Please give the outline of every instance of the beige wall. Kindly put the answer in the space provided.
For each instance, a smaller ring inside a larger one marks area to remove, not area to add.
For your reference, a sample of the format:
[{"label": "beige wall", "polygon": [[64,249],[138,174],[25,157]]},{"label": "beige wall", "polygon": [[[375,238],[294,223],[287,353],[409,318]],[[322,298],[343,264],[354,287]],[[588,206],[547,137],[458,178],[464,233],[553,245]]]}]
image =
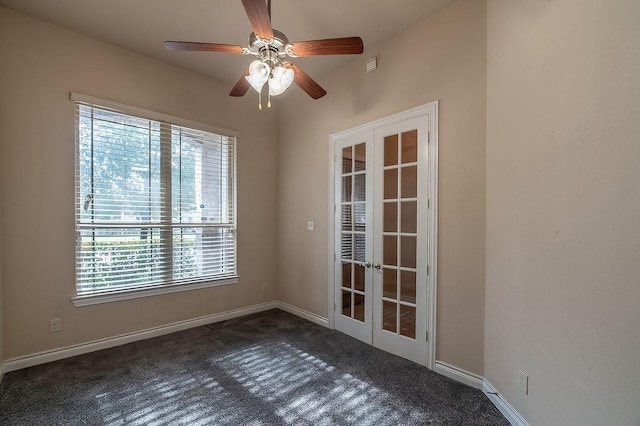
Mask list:
[{"label": "beige wall", "polygon": [[[639,425],[640,421],[640,112],[640,2],[633,0],[604,1],[596,0],[519,1],[490,0],[488,4],[487,212],[487,256],[485,350],[485,376],[532,425]],[[516,383],[518,368],[530,375],[529,396],[520,392]]]},{"label": "beige wall", "polygon": [[[440,100],[439,181],[439,218],[437,359],[478,374],[483,373],[483,359],[485,211],[485,130],[486,26],[485,4],[482,0],[459,1],[379,47],[365,46],[365,54],[355,58],[351,64],[319,82],[329,93],[321,100],[313,101],[299,90],[292,91],[276,106],[279,110],[279,253],[279,299],[322,316],[328,316],[328,203],[329,135],[395,113],[436,100]],[[378,69],[372,74],[365,74],[365,61],[372,56],[378,56]],[[306,220],[316,220],[315,232],[306,232]]]},{"label": "beige wall", "polygon": [[[0,177],[2,197],[2,309],[4,328],[4,360],[140,330],[273,300],[275,296],[275,276],[276,172],[273,166],[276,160],[275,126],[271,125],[269,112],[257,113],[253,99],[233,99],[228,96],[228,86],[96,40],[0,8],[0,51],[3,55],[0,70],[0,118]],[[74,290],[74,105],[68,99],[70,90],[239,131],[238,195],[240,284],[78,308],[69,303]],[[62,318],[63,331],[50,335],[47,324],[50,318]]]}]

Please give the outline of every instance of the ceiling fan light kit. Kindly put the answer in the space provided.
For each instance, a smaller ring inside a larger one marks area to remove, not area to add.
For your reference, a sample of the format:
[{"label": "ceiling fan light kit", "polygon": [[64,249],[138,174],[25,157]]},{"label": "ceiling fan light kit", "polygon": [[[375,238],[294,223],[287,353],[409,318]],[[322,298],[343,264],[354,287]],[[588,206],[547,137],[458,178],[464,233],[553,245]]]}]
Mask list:
[{"label": "ceiling fan light kit", "polygon": [[269,66],[265,63],[258,60],[254,60],[249,67],[249,75],[244,77],[257,92],[261,92],[263,85],[268,81],[269,77],[271,71]]},{"label": "ceiling fan light kit", "polygon": [[295,82],[298,86],[314,99],[324,96],[327,92],[299,67],[284,59],[308,56],[346,54],[361,54],[364,49],[361,37],[349,37],[306,41],[291,43],[285,35],[271,26],[271,2],[263,0],[241,0],[253,30],[249,37],[249,47],[225,44],[175,41],[165,41],[164,46],[169,50],[218,52],[251,55],[256,57],[228,95],[237,97],[244,96],[250,86],[259,93],[259,109],[262,110],[261,97],[263,86],[268,84],[268,108],[271,107],[270,97],[282,94]]},{"label": "ceiling fan light kit", "polygon": [[294,80],[294,73],[293,69],[282,66],[278,66],[272,73],[273,77],[270,78],[268,82],[269,84],[269,94],[272,96],[276,96],[283,93],[289,87],[290,87]]}]

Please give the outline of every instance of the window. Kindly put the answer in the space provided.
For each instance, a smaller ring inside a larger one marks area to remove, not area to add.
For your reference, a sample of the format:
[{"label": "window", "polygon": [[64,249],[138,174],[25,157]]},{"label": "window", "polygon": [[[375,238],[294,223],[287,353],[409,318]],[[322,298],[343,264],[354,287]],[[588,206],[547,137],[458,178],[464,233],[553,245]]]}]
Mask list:
[{"label": "window", "polygon": [[177,124],[185,120],[97,100],[72,93],[76,106],[76,300],[89,296],[109,295],[145,291],[154,293],[233,282],[237,279],[236,226],[236,137]]}]

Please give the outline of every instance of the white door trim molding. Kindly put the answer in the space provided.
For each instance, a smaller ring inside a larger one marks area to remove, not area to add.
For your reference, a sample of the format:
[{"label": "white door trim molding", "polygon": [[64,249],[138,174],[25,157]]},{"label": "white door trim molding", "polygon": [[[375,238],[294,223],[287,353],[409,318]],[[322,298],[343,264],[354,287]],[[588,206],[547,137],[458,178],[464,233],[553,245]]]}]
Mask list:
[{"label": "white door trim molding", "polygon": [[335,275],[335,198],[334,180],[336,152],[335,147],[335,141],[349,137],[381,127],[413,118],[422,117],[427,121],[429,131],[428,140],[428,177],[427,188],[429,200],[427,215],[427,243],[428,247],[427,260],[428,269],[427,284],[427,329],[428,351],[426,367],[432,370],[436,367],[435,361],[436,339],[437,273],[438,185],[438,105],[438,100],[343,131],[331,134],[329,138],[328,197],[328,269],[328,309],[327,316],[330,328],[335,329],[334,279]]}]

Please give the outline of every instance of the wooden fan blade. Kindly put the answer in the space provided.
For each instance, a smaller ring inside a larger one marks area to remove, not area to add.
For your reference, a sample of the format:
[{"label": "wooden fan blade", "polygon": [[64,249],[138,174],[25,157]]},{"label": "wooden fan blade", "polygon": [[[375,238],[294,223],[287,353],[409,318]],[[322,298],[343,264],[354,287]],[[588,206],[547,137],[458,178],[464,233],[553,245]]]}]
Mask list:
[{"label": "wooden fan blade", "polygon": [[242,2],[254,33],[261,39],[273,39],[273,31],[268,9],[265,0],[242,0]]},{"label": "wooden fan blade", "polygon": [[359,37],[347,37],[343,38],[339,38],[316,40],[295,42],[290,45],[294,55],[300,57],[323,55],[362,54],[364,48],[362,39]]},{"label": "wooden fan blade", "polygon": [[294,64],[290,64],[289,67],[293,69],[294,73],[294,82],[308,94],[314,99],[318,99],[324,96],[327,92],[298,66]]},{"label": "wooden fan blade", "polygon": [[244,51],[242,46],[225,44],[211,43],[176,41],[165,41],[164,44],[165,49],[169,50],[186,51],[203,51],[214,52],[233,53],[242,54]]},{"label": "wooden fan blade", "polygon": [[248,90],[251,86],[245,77],[249,75],[249,69],[247,69],[241,78],[237,82],[228,95],[236,97],[241,97],[245,95]]}]

